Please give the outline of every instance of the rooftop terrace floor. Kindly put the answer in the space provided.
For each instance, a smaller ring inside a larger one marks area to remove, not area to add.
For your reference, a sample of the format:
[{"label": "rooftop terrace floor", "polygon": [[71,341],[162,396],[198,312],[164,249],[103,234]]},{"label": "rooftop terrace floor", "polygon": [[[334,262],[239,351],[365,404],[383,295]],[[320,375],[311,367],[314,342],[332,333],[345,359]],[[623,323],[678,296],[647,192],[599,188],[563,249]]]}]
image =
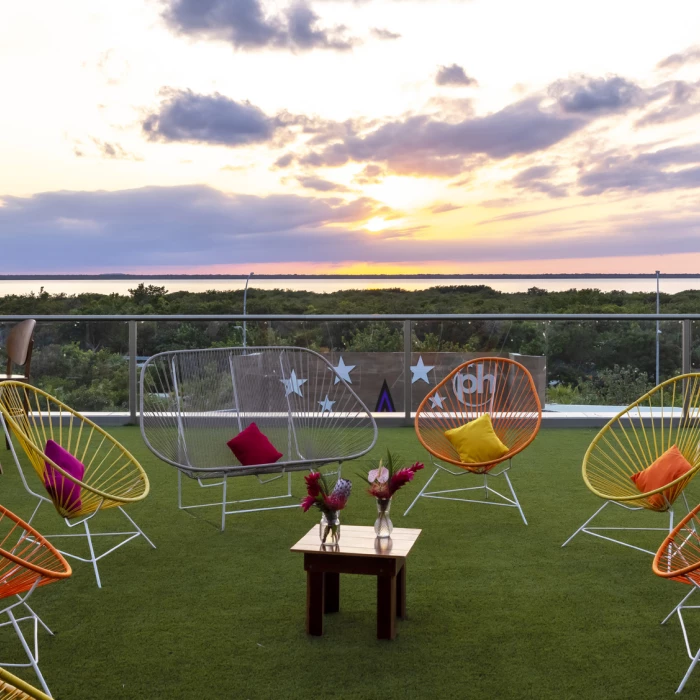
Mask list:
[{"label": "rooftop terrace floor", "polygon": [[[225,533],[217,531],[217,508],[203,509],[194,517],[176,509],[176,472],[149,454],[136,427],[110,429],[141,460],[151,480],[152,494],[128,511],[158,546],[154,551],[140,538],[100,562],[104,589],[97,589],[90,566],[75,561],[73,578],[36,591],[29,603],[56,633],[54,639],[40,632],[40,663],[54,696],[72,700],[182,698],[498,698],[671,698],[688,665],[679,623],[659,624],[688,588],[653,576],[649,556],[582,535],[563,550],[560,545],[601,503],[583,484],[579,467],[595,429],[546,429],[514,463],[511,477],[530,524],[526,527],[514,509],[422,499],[405,519],[402,512],[432,472],[411,428],[380,428],[379,445],[401,451],[408,460],[426,460],[426,469],[396,497],[391,511],[395,526],[424,528],[408,562],[408,620],[398,623],[398,636],[392,643],[375,639],[375,581],[369,577],[341,578],[341,612],[327,618],[324,638],[307,637],[304,630],[305,577],[300,556],[288,550],[318,519],[318,514],[292,510],[229,516]],[[23,490],[8,451],[0,450],[5,475],[0,478],[0,501],[22,517],[29,517],[34,503]],[[362,491],[359,475],[366,462],[354,462],[343,468],[355,489],[341,522],[372,525],[376,511],[373,500]],[[24,659],[13,632],[0,627],[0,647],[4,661]],[[33,523],[43,533],[62,532],[62,521],[46,506]],[[257,495],[261,488],[252,476],[228,482],[242,495]],[[645,512],[626,519],[634,525],[664,526],[666,516]],[[692,676],[684,692],[689,698],[700,694],[700,671]],[[642,533],[638,542],[657,547],[660,533]],[[700,479],[689,487],[691,505],[700,501]],[[303,497],[302,473],[293,475],[295,496]],[[700,641],[700,610],[696,626],[690,617],[690,634]],[[456,479],[439,475],[437,485],[448,489]],[[193,483],[187,482],[187,497],[201,498]],[[36,682],[31,669],[18,672],[30,682]],[[114,513],[104,513],[102,528],[114,519]]]}]

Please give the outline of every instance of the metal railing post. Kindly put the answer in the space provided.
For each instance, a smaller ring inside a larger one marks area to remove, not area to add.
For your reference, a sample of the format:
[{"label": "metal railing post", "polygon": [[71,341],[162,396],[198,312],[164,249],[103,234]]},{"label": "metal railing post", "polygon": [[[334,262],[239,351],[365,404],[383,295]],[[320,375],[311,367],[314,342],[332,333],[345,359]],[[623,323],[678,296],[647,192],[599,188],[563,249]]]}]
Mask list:
[{"label": "metal railing post", "polygon": [[133,425],[137,423],[137,398],[138,394],[137,383],[137,322],[131,319],[128,323],[128,338],[129,360],[129,405],[130,421]]},{"label": "metal railing post", "polygon": [[691,355],[692,349],[692,323],[690,319],[684,319],[682,322],[682,373],[685,374],[691,373],[692,369]]},{"label": "metal railing post", "polygon": [[[684,319],[682,322],[682,374],[689,374],[692,370],[691,354],[692,350],[692,323],[690,319]],[[686,379],[683,383],[683,397],[682,419],[687,416],[690,406],[689,383]]]},{"label": "metal railing post", "polygon": [[411,365],[412,345],[411,329],[412,323],[410,320],[404,320],[404,422],[407,426],[412,424],[411,411],[411,389],[412,385],[411,380],[411,373],[410,369]]}]

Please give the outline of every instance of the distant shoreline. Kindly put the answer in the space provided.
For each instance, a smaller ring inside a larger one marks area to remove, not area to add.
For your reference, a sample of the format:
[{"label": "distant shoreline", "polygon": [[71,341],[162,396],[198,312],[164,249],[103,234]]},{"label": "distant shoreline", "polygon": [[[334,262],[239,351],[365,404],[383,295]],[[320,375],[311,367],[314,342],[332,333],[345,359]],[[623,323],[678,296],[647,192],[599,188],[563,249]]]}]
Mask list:
[{"label": "distant shoreline", "polygon": [[[655,279],[657,274],[651,273],[621,274],[586,273],[545,273],[543,274],[368,274],[356,275],[344,274],[254,274],[252,279],[281,280],[297,279],[302,280],[369,279],[392,280],[458,279],[471,280],[572,279]],[[17,281],[96,280],[186,280],[190,279],[233,280],[246,280],[248,275],[225,274],[219,275],[177,274],[146,274],[142,275],[115,273],[88,275],[0,275],[0,281]],[[700,273],[662,273],[658,276],[663,279],[700,279]]]}]

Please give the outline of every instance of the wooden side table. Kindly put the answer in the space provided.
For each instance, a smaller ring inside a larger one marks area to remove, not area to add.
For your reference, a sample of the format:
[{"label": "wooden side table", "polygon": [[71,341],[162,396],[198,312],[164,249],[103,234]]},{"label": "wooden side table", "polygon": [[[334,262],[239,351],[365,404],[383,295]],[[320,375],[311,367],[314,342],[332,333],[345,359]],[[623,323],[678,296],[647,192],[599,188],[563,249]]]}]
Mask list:
[{"label": "wooden side table", "polygon": [[377,638],[382,639],[394,639],[396,635],[396,618],[406,618],[406,559],[413,545],[421,533],[421,529],[394,528],[390,540],[377,540],[373,527],[342,525],[340,543],[334,546],[322,545],[319,539],[317,524],[299,541],[290,550],[304,553],[304,568],[307,573],[306,630],[309,635],[323,636],[324,613],[339,612],[340,594],[340,574],[357,574],[377,576]]}]

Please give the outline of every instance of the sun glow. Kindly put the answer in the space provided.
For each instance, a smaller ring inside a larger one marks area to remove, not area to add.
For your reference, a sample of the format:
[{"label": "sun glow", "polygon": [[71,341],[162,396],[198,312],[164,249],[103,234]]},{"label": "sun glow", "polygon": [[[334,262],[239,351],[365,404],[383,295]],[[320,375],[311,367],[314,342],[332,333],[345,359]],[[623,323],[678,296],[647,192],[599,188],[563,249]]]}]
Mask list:
[{"label": "sun glow", "polygon": [[379,232],[385,229],[389,224],[386,220],[381,217],[377,216],[372,218],[368,220],[364,226],[365,229],[371,232]]}]

